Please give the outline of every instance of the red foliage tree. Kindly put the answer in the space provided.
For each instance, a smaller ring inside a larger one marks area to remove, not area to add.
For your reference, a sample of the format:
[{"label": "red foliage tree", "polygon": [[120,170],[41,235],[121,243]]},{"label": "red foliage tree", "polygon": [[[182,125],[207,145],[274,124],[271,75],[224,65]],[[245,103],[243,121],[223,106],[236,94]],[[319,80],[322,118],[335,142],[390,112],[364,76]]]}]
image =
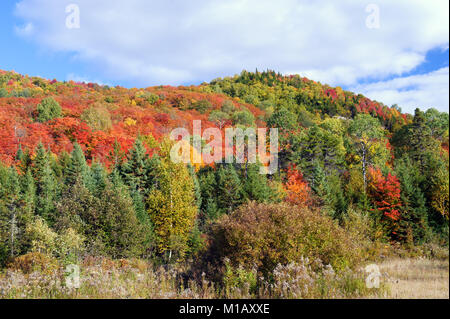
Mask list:
[{"label": "red foliage tree", "polygon": [[398,222],[401,217],[400,212],[400,208],[402,205],[400,197],[401,188],[398,178],[390,173],[386,176],[384,176],[379,168],[375,169],[370,167],[369,172],[369,177],[368,194],[377,210],[382,212],[385,221],[390,228],[393,235],[395,235],[398,227]]}]

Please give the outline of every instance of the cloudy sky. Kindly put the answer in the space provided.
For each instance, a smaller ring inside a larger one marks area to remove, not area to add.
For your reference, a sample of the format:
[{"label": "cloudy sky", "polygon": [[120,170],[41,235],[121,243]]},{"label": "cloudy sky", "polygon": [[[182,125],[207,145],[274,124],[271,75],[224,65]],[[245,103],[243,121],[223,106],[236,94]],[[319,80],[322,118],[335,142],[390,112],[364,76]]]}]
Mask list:
[{"label": "cloudy sky", "polygon": [[162,84],[180,85],[195,84],[238,73],[243,69],[254,70],[273,69],[285,74],[297,73],[318,81],[362,93],[387,105],[398,104],[405,112],[412,112],[416,106],[425,109],[432,107],[449,112],[449,29],[448,0],[367,1],[257,0],[128,0],[124,1],[106,0],[31,0],[13,1],[7,0],[0,3],[0,36],[4,39],[0,56],[0,69],[13,70],[21,73],[65,80],[88,81],[131,87],[143,87]]}]

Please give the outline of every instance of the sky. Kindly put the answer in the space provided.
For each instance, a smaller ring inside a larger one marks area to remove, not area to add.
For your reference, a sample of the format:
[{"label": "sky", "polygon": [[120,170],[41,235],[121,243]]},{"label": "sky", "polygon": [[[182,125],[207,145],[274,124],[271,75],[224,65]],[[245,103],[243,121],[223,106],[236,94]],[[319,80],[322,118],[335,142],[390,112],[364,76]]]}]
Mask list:
[{"label": "sky", "polygon": [[52,79],[91,82],[129,87],[144,87],[156,85],[190,85],[240,73],[244,68],[249,71],[271,69],[286,74],[298,74],[323,83],[360,93],[388,105],[398,104],[404,112],[412,113],[416,107],[427,109],[433,107],[441,111],[449,112],[449,0],[410,0],[356,1],[270,0],[125,0],[69,0],[2,0],[0,4],[0,34],[3,43],[0,52],[0,69]]}]

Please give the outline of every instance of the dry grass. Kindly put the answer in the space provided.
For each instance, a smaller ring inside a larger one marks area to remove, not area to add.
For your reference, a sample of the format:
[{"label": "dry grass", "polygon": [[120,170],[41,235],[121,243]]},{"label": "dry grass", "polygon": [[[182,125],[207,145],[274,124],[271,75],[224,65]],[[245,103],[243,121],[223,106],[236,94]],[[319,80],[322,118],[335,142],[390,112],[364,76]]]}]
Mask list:
[{"label": "dry grass", "polygon": [[449,299],[449,260],[435,260],[414,258],[416,259],[392,259],[380,264],[380,270],[389,283],[390,291],[390,295],[385,297],[399,299]]}]

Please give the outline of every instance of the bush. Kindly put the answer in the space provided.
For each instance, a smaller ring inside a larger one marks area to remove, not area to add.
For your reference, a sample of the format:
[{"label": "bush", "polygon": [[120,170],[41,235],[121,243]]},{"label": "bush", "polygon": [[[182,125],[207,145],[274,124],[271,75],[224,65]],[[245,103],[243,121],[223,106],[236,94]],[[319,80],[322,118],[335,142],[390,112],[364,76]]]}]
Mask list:
[{"label": "bush", "polygon": [[207,100],[201,100],[195,103],[190,107],[196,110],[200,113],[203,114],[207,112],[208,110],[212,108],[212,104]]},{"label": "bush", "polygon": [[54,258],[39,252],[31,252],[24,255],[15,258],[12,262],[8,264],[7,268],[13,270],[20,271],[25,274],[28,274],[33,272],[38,271],[45,273],[50,274],[57,270],[59,267],[58,261]]},{"label": "bush", "polygon": [[255,266],[260,273],[265,276],[269,275],[278,264],[284,265],[301,260],[304,257],[312,261],[319,259],[326,265],[330,265],[337,271],[353,267],[360,261],[361,253],[357,241],[353,237],[330,218],[307,209],[285,204],[259,204],[252,202],[246,205],[242,206],[230,215],[223,216],[211,230],[212,242],[205,257],[216,272],[219,270],[223,271],[223,258],[228,258],[234,267],[241,265],[248,267]]},{"label": "bush", "polygon": [[53,231],[42,218],[36,217],[33,223],[28,224],[26,230],[26,235],[31,241],[31,248],[32,252],[44,253],[46,255],[62,258],[67,261],[74,262],[78,254],[84,250],[84,237],[79,234],[71,228],[64,229],[60,234]]},{"label": "bush", "polygon": [[240,111],[233,114],[233,124],[238,125],[250,126],[254,124],[255,118],[253,114],[250,111],[246,110],[242,110],[244,111]]}]

